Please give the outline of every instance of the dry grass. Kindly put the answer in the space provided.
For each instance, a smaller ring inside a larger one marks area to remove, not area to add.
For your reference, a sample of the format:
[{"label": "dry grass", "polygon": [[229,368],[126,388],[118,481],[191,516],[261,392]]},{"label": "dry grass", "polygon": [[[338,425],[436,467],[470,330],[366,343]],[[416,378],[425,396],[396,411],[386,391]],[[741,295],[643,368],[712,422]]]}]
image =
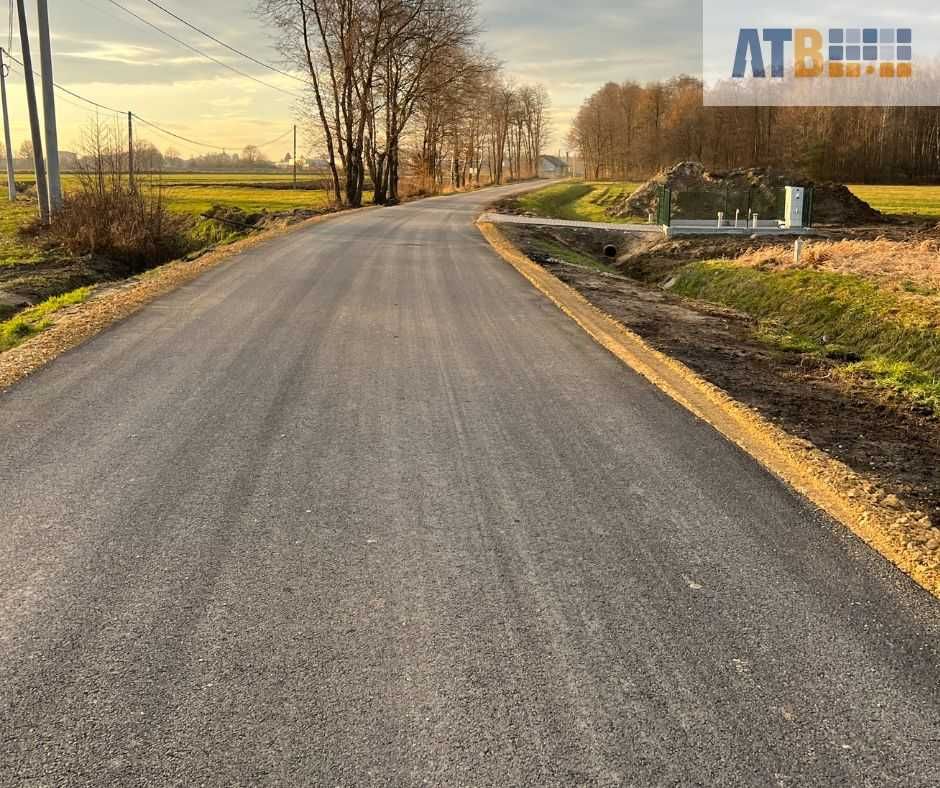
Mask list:
[{"label": "dry grass", "polygon": [[889,289],[925,295],[940,294],[940,241],[932,239],[917,241],[896,241],[880,238],[873,240],[814,241],[805,244],[799,265],[794,262],[792,246],[766,247],[741,256],[737,260],[740,264],[766,269],[783,270],[797,268],[809,268],[862,277]]},{"label": "dry grass", "polygon": [[880,238],[873,240],[847,240],[832,242],[814,242],[807,245],[799,263],[794,262],[792,247],[778,246],[755,250],[733,260],[698,261],[680,268],[671,285],[673,292],[738,309],[761,321],[759,338],[782,349],[819,355],[843,362],[835,372],[844,379],[863,378],[940,416],[940,248],[936,240],[896,241]]}]

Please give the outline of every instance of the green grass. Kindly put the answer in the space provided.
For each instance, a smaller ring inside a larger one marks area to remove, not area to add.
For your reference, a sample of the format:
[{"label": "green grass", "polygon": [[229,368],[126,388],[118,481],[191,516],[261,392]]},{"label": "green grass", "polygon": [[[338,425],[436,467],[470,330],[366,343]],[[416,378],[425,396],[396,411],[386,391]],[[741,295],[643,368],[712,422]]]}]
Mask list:
[{"label": "green grass", "polygon": [[619,198],[633,192],[640,184],[632,182],[601,182],[565,181],[520,196],[517,201],[518,207],[527,212],[542,217],[568,220],[601,222],[626,221],[622,218],[616,219],[607,213],[607,208]]},{"label": "green grass", "polygon": [[529,246],[531,250],[576,265],[594,270],[606,272],[614,272],[614,269],[593,257],[559,243],[550,240],[543,237],[538,237],[530,242]]},{"label": "green grass", "polygon": [[799,269],[767,271],[722,261],[695,262],[680,269],[670,289],[680,294],[736,308],[762,321],[757,337],[774,346],[853,362],[840,368],[840,374],[864,376],[940,413],[940,302],[881,289],[874,283],[859,277],[823,271]]},{"label": "green grass", "polygon": [[168,205],[172,210],[198,215],[217,205],[239,208],[247,212],[267,211],[271,212],[300,208],[323,209],[329,205],[329,194],[323,190],[298,190],[237,187],[218,185],[189,187],[179,186],[166,188],[163,193]]},{"label": "green grass", "polygon": [[35,306],[22,311],[15,316],[0,323],[0,351],[4,351],[15,346],[48,327],[51,322],[50,318],[56,312],[68,306],[86,301],[91,292],[91,287],[82,287],[48,299]]},{"label": "green grass", "polygon": [[[292,172],[257,173],[223,172],[214,173],[210,172],[167,172],[160,174],[152,175],[166,185],[186,185],[215,184],[230,185],[234,184],[261,185],[267,183],[286,184],[292,181]],[[65,190],[72,188],[78,183],[78,175],[73,172],[62,173],[62,183]],[[17,182],[25,184],[35,184],[35,175],[30,172],[17,172],[15,176]],[[298,181],[327,180],[329,176],[324,174],[298,173]],[[148,179],[150,175],[144,174],[141,179]]]},{"label": "green grass", "polygon": [[913,215],[928,217],[940,217],[940,186],[914,186],[850,185],[850,190],[861,199],[867,202],[874,208],[886,214]]},{"label": "green grass", "polygon": [[0,267],[24,263],[33,263],[45,259],[42,251],[29,240],[22,237],[18,231],[37,216],[37,204],[35,200],[28,199],[22,196],[15,202],[10,202],[5,197],[0,200]]}]

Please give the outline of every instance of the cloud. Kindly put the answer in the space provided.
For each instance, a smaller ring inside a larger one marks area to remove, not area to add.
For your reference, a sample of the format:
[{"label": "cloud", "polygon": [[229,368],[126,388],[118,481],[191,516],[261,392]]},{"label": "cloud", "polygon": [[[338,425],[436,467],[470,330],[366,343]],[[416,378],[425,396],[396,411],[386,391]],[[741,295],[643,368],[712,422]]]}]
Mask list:
[{"label": "cloud", "polygon": [[[586,97],[608,81],[664,79],[679,73],[698,73],[701,66],[701,2],[694,0],[582,0],[578,3],[550,4],[542,0],[480,0],[483,45],[504,63],[507,73],[518,82],[543,82],[553,102],[554,147],[564,138],[571,118]],[[197,139],[201,131],[219,138],[248,141],[250,118],[282,118],[279,123],[292,122],[292,100],[241,78],[205,60],[102,0],[60,3],[53,8],[56,81],[109,105],[150,112],[154,120],[184,124]],[[278,62],[272,31],[255,17],[256,0],[203,0],[198,5],[175,0],[168,6],[196,24],[265,61]],[[224,50],[141,0],[119,0],[122,4],[181,39],[265,81],[289,88],[296,86]],[[64,114],[63,123],[81,116]]]}]

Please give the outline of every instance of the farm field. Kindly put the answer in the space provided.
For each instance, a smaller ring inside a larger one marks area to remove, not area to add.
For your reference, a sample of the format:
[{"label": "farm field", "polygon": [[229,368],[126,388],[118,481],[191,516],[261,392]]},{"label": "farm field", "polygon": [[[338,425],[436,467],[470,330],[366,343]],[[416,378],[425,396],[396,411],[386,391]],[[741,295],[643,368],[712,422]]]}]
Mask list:
[{"label": "farm field", "polygon": [[[164,185],[228,184],[243,183],[247,185],[254,185],[264,183],[289,184],[292,180],[292,172],[164,172],[160,177]],[[16,172],[16,182],[27,183],[35,183],[35,175],[31,172]],[[65,172],[62,176],[63,183],[66,189],[77,181],[78,176],[73,172]],[[298,173],[298,181],[327,178],[327,174]],[[143,179],[149,178],[149,174],[142,174]]]},{"label": "farm field", "polygon": [[[309,188],[325,181],[324,175],[316,174],[298,174],[298,189],[291,189],[292,175],[288,173],[166,173],[156,180],[142,174],[139,182],[149,184],[158,183],[163,186],[170,207],[181,212],[202,213],[214,205],[239,208],[248,212],[290,210],[296,208],[324,208],[328,202],[327,192],[320,188]],[[66,172],[62,177],[65,192],[76,187],[79,176]],[[18,173],[15,178],[19,184],[35,184],[33,173]]]},{"label": "farm field", "polygon": [[882,213],[898,215],[913,215],[925,217],[940,217],[940,186],[878,185],[849,185],[849,189],[857,196]]},{"label": "farm field", "polygon": [[329,206],[329,193],[324,190],[311,190],[220,185],[182,186],[165,186],[164,195],[168,205],[172,210],[199,215],[216,205],[241,209],[248,212],[291,210],[297,208],[324,209]]}]

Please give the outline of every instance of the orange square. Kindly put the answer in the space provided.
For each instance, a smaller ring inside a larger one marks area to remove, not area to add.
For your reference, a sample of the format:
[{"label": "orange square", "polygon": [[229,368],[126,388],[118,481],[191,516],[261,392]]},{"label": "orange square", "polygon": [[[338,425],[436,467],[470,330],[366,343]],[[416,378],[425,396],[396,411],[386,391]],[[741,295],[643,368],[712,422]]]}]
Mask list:
[{"label": "orange square", "polygon": [[897,64],[897,77],[902,78],[908,78],[912,76],[912,65],[909,63],[902,63]]},{"label": "orange square", "polygon": [[844,77],[844,63],[835,61],[830,61],[828,64],[828,72],[830,77]]},{"label": "orange square", "polygon": [[895,72],[894,63],[888,62],[881,62],[879,69],[879,75],[882,77],[895,77]]},{"label": "orange square", "polygon": [[860,77],[861,73],[861,64],[857,62],[846,63],[846,77]]}]

